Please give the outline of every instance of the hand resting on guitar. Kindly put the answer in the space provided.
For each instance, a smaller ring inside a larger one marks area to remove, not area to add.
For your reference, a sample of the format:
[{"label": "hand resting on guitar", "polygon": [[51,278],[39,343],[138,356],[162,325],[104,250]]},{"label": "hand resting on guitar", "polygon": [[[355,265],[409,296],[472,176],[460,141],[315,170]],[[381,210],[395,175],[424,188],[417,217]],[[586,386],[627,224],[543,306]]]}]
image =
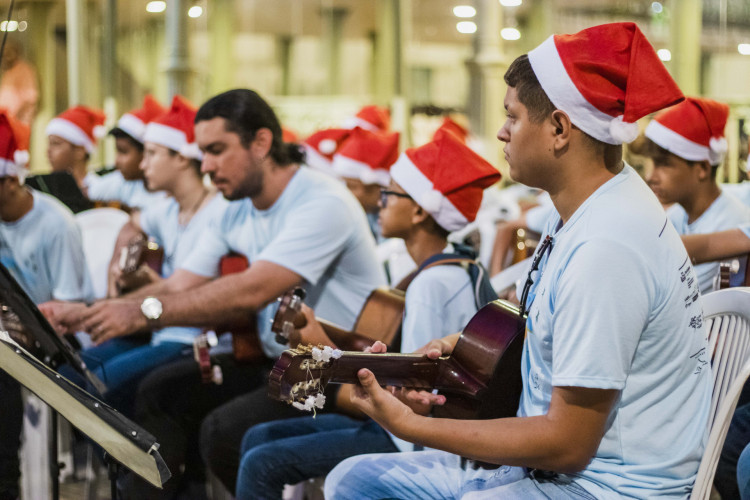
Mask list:
[{"label": "hand resting on guitar", "polygon": [[300,344],[311,344],[315,345],[319,344],[326,345],[333,347],[338,347],[330,338],[326,333],[322,326],[316,318],[314,310],[302,302],[300,311],[304,316],[307,323],[302,328],[294,329],[289,335],[288,342],[291,347],[295,347]]}]

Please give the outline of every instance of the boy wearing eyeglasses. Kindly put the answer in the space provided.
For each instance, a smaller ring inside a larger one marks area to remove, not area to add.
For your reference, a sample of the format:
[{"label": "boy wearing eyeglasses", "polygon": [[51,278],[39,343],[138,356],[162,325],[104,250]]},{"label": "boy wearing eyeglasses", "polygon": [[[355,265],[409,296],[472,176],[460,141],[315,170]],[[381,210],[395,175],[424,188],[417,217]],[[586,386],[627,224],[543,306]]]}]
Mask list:
[{"label": "boy wearing eyeglasses", "polygon": [[[475,284],[462,265],[440,265],[446,256],[461,257],[447,241],[448,232],[460,229],[475,218],[485,189],[501,179],[497,170],[471,150],[453,134],[441,132],[427,145],[405,151],[390,169],[391,179],[387,188],[381,189],[379,223],[384,237],[402,238],[410,255],[420,268],[406,290],[401,352],[413,352],[430,340],[461,330],[483,304],[477,304],[474,287],[483,285],[496,297],[487,280]],[[240,466],[237,479],[236,494],[237,499],[281,498],[284,485],[324,475],[343,459],[363,453],[411,451],[414,446],[389,434],[373,421],[330,413],[313,418],[305,417],[259,424],[248,430],[243,440]],[[326,342],[327,338],[318,325],[311,310],[306,310],[310,326],[301,331],[303,339]],[[325,442],[325,452],[310,457],[309,449]],[[348,403],[349,386],[344,386],[336,401]],[[339,411],[353,410],[347,403]]]},{"label": "boy wearing eyeglasses", "polygon": [[[553,35],[530,53],[515,60],[505,74],[507,120],[499,132],[513,180],[548,191],[558,213],[546,225],[543,237],[550,237],[528,290],[526,331],[521,368],[523,387],[517,417],[462,421],[421,416],[380,386],[371,371],[361,368],[352,403],[398,437],[437,450],[353,457],[339,464],[326,478],[325,498],[532,498],[686,498],[690,493],[702,456],[711,396],[711,374],[697,280],[685,249],[654,194],[631,166],[623,164],[621,144],[636,139],[638,118],[681,101],[684,97],[635,23],[613,23],[586,29],[574,35]],[[429,357],[451,354],[456,337],[431,342],[426,348]],[[438,396],[427,395],[439,404]]]}]

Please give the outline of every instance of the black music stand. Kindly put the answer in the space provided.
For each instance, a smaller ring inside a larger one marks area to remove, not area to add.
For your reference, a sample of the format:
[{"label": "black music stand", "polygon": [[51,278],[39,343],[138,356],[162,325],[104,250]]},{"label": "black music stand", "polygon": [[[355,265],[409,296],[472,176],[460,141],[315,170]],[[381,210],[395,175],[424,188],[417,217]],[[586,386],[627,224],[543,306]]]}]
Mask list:
[{"label": "black music stand", "polygon": [[156,487],[161,488],[163,484],[172,475],[158,452],[158,444],[153,436],[109,406],[88,393],[39,361],[10,339],[5,331],[0,331],[0,365],[4,371],[36,395],[92,440],[104,449],[112,483],[113,498],[116,497],[116,475],[111,472],[121,465],[132,471]]},{"label": "black music stand", "polygon": [[[71,423],[104,449],[114,493],[117,464],[121,464],[159,488],[171,475],[157,451],[158,447],[154,437],[107,405],[55,372],[61,364],[68,364],[81,374],[101,394],[107,390],[104,384],[88,370],[82,359],[68,342],[57,334],[45,318],[4,266],[0,265],[0,307],[10,309],[16,316],[15,320],[24,330],[20,333],[14,329],[14,335],[9,335],[9,325],[3,325],[3,313],[0,317],[0,367],[21,384],[25,386],[51,407],[50,474],[52,481],[52,499],[57,500],[59,496],[59,466],[57,460],[57,413],[61,414]],[[140,456],[140,461],[132,459],[139,453],[154,454],[151,463]],[[148,472],[152,461],[157,464],[158,474],[153,471]],[[130,446],[123,442],[123,435],[131,441]]]}]

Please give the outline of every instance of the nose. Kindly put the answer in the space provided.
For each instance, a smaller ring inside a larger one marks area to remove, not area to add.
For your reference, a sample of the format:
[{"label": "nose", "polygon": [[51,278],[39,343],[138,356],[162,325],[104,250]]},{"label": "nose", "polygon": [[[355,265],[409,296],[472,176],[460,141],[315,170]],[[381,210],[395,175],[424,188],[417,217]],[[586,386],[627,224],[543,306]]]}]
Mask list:
[{"label": "nose", "polygon": [[144,156],[139,164],[139,169],[143,171],[145,171],[145,170],[147,166],[147,159],[145,155]]},{"label": "nose", "polygon": [[497,134],[497,139],[503,142],[508,143],[510,140],[510,134],[508,128],[508,123],[507,120],[499,130]]},{"label": "nose", "polygon": [[215,169],[215,163],[210,156],[204,153],[203,158],[201,164],[201,174],[211,174]]}]

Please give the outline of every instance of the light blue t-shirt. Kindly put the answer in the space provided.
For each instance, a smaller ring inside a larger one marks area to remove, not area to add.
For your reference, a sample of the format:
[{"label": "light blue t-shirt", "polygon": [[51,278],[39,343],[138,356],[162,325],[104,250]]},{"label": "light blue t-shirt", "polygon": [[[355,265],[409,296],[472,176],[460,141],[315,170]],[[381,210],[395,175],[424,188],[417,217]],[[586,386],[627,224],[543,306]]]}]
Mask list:
[{"label": "light blue t-shirt", "polygon": [[[178,223],[179,205],[174,198],[167,198],[141,211],[140,218],[141,229],[164,249],[164,256],[161,276],[167,278],[186,261],[192,250],[205,238],[210,234],[210,229],[218,225],[229,203],[219,193],[213,195],[212,199],[197,212],[185,226]],[[177,327],[168,327],[153,332],[151,343],[155,345],[164,342],[178,342],[188,344],[192,344],[194,337],[201,332],[201,328]],[[213,278],[218,275],[218,265],[204,275]]]},{"label": "light blue t-shirt", "polygon": [[[406,289],[404,316],[402,328],[401,353],[411,353],[422,347],[432,340],[462,331],[477,311],[471,280],[468,273],[463,267],[454,265],[438,265],[428,268],[418,274]],[[396,446],[402,451],[414,451],[414,444],[400,439],[391,434],[391,438]],[[454,249],[450,245],[443,253],[452,253]]]},{"label": "light blue t-shirt", "polygon": [[90,200],[95,201],[118,201],[130,208],[142,210],[163,200],[168,196],[163,191],[153,192],[147,190],[142,180],[127,180],[122,176],[121,171],[117,170],[101,176],[94,173],[88,174],[84,181],[87,187],[87,195]]},{"label": "light blue t-shirt", "polygon": [[93,290],[83,251],[81,235],[72,212],[54,197],[31,189],[34,201],[32,209],[20,219],[14,222],[5,222],[0,219],[0,261],[29,296],[34,303],[39,304],[53,299],[71,301],[92,300]]},{"label": "light blue t-shirt", "polygon": [[[688,215],[682,207],[676,204],[671,207],[668,213],[670,219],[679,234],[702,234],[732,229],[741,224],[750,222],[750,207],[745,205],[732,195],[722,192],[706,211],[692,223],[688,225]],[[719,262],[708,262],[694,266],[698,276],[701,293],[707,293],[713,290],[713,282],[719,271]],[[747,258],[739,258],[740,266],[739,272],[730,276],[730,286],[741,286],[744,282],[745,271],[747,263]]]},{"label": "light blue t-shirt", "polygon": [[739,183],[731,183],[721,184],[721,188],[723,192],[730,194],[736,198],[744,204],[750,206],[750,181],[746,181]]},{"label": "light blue t-shirt", "polygon": [[619,396],[608,419],[606,430],[593,460],[582,472],[568,475],[596,498],[688,498],[704,448],[712,387],[710,364],[697,279],[683,244],[653,193],[632,168],[628,166],[593,193],[561,228],[558,215],[549,222],[544,233],[553,235],[553,245],[535,276],[522,361],[523,389],[519,416],[540,416],[548,411],[553,385],[620,390]]},{"label": "light blue t-shirt", "polygon": [[[364,211],[352,194],[338,181],[302,166],[292,178],[277,201],[267,210],[256,209],[249,198],[231,202],[221,222],[211,233],[197,242],[195,250],[181,267],[196,274],[205,275],[215,269],[221,257],[231,251],[245,255],[251,263],[263,260],[282,266],[300,275],[305,281],[304,287],[307,293],[306,304],[315,309],[316,315],[347,329],[352,327],[366,299],[374,288],[385,284],[385,275],[376,258],[375,245]],[[284,349],[276,340],[270,329],[270,322],[278,305],[274,302],[258,312],[258,331],[262,347],[267,357],[278,357]]]}]

